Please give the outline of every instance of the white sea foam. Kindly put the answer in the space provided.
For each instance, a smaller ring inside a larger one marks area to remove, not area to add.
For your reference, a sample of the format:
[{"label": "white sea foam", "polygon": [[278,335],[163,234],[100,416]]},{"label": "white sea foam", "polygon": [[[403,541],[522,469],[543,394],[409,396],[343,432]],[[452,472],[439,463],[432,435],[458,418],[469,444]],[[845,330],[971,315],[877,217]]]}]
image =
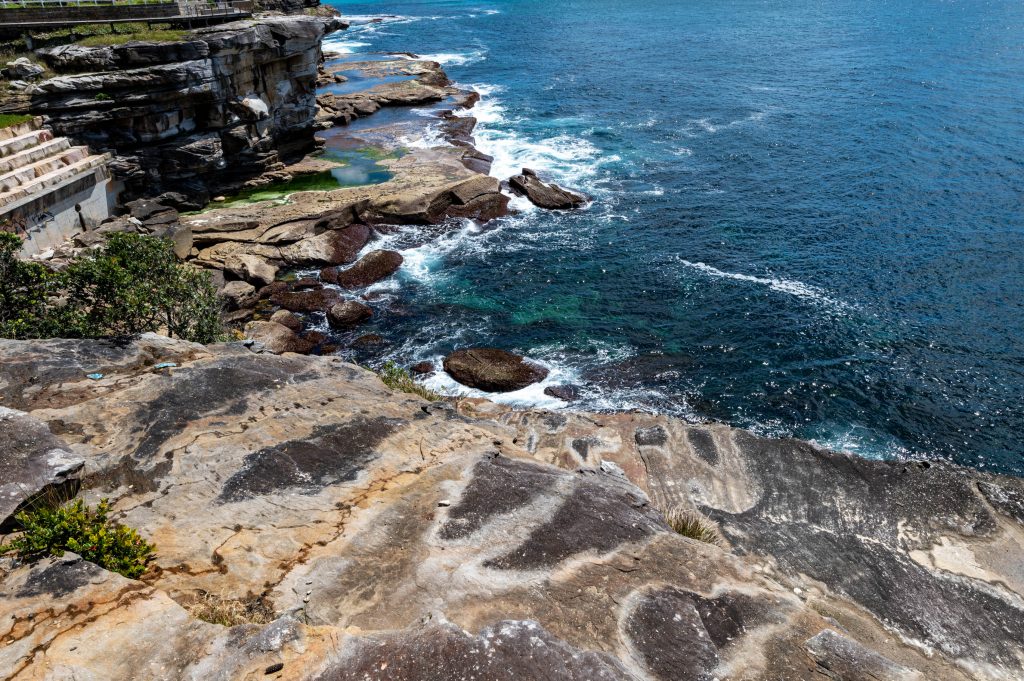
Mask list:
[{"label": "white sea foam", "polygon": [[[437,392],[452,396],[485,398],[497,403],[514,406],[553,409],[566,408],[567,403],[557,398],[544,394],[545,387],[574,383],[579,380],[576,373],[564,367],[551,364],[542,360],[530,358],[531,361],[548,369],[550,373],[544,380],[517,391],[505,393],[489,393],[464,386],[453,379],[445,372],[439,371],[423,381],[425,386]],[[431,358],[436,366],[440,366],[443,360],[441,354]]]},{"label": "white sea foam", "polygon": [[353,54],[358,51],[358,48],[370,46],[370,43],[362,41],[347,39],[343,36],[339,34],[333,34],[324,39],[323,44],[323,51],[346,55]]},{"label": "white sea foam", "polygon": [[696,263],[681,259],[680,262],[684,265],[712,277],[728,279],[753,283],[767,287],[774,291],[802,298],[840,310],[851,308],[849,304],[834,298],[818,288],[798,281],[786,279],[758,277],[740,273],[727,272],[701,262]]},{"label": "white sea foam", "polygon": [[462,66],[477,63],[486,59],[486,51],[482,50],[476,50],[468,52],[445,53],[423,54],[418,55],[421,60],[438,62],[444,66]]}]

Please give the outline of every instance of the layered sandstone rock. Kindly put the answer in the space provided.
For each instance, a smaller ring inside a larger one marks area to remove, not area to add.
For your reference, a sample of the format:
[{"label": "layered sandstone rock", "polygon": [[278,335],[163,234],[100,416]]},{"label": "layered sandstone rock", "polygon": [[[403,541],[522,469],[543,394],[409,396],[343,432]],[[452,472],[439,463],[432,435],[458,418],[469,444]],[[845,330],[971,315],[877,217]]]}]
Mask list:
[{"label": "layered sandstone rock", "polygon": [[[0,667],[29,678],[70,676],[110,679],[146,678],[429,679],[939,679],[1012,679],[1021,676],[1023,486],[1021,481],[946,466],[859,461],[791,441],[767,440],[721,426],[693,426],[666,417],[511,411],[488,402],[434,403],[390,391],[372,374],[334,358],[258,355],[240,345],[200,346],[148,335],[125,347],[90,341],[0,341],[0,393],[4,404],[47,424],[85,464],[87,499],[111,497],[117,517],[157,544],[155,567],[140,581],[124,580],[68,555],[31,565],[0,563]],[[187,606],[202,591],[237,603],[259,600],[272,614],[270,625],[215,626],[189,617]],[[670,532],[661,511],[679,505],[703,510],[717,520],[726,545],[705,544]]]},{"label": "layered sandstone rock", "polygon": [[114,174],[125,181],[129,195],[155,195],[165,191],[181,192],[204,203],[211,195],[238,185],[314,148],[314,125],[317,113],[315,86],[322,36],[343,26],[337,19],[297,16],[260,18],[193,31],[187,41],[178,43],[140,43],[94,48],[70,45],[40,50],[40,54],[60,76],[37,83],[31,90],[31,112],[44,116],[48,126],[97,150],[115,151]]}]

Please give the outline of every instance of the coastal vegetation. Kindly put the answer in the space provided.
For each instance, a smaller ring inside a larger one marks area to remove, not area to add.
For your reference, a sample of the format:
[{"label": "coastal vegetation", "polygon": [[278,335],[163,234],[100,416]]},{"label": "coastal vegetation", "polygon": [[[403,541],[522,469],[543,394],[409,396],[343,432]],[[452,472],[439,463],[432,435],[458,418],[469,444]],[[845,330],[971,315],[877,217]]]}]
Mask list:
[{"label": "coastal vegetation", "polygon": [[[121,45],[131,41],[164,42],[176,42],[184,40],[188,34],[188,30],[172,29],[152,29],[146,28],[134,29],[115,31],[104,33],[98,33],[77,40],[78,44],[88,47],[99,47]],[[132,24],[126,24],[133,27],[138,25]]]},{"label": "coastal vegetation", "polygon": [[48,556],[61,556],[66,551],[76,553],[86,560],[129,578],[137,578],[145,572],[148,563],[153,557],[155,547],[146,541],[134,529],[109,521],[109,503],[104,499],[94,508],[89,507],[81,499],[55,507],[45,505],[17,514],[15,518],[20,533],[6,545],[0,546],[0,555],[11,553],[26,561],[32,561]]},{"label": "coastal vegetation", "polygon": [[262,600],[258,598],[242,599],[234,599],[228,598],[204,591],[200,591],[192,600],[184,604],[190,615],[200,620],[210,623],[229,627],[244,624],[267,624],[274,619],[274,611]]},{"label": "coastal vegetation", "polygon": [[668,525],[679,535],[702,542],[718,546],[722,545],[722,538],[714,524],[706,517],[696,512],[681,508],[676,508],[665,514],[665,519]]},{"label": "coastal vegetation", "polygon": [[387,361],[378,373],[382,381],[390,388],[398,391],[417,395],[429,401],[437,401],[443,399],[441,395],[416,382],[407,370],[399,366],[392,361]]},{"label": "coastal vegetation", "polygon": [[23,339],[51,337],[88,338],[125,338],[152,331],[161,331],[170,336],[198,342],[213,342],[220,337],[222,330],[219,317],[221,304],[208,273],[178,261],[169,240],[130,233],[112,233],[102,248],[74,258],[66,268],[56,272],[40,264],[21,260],[16,256],[21,242],[16,235],[0,231],[0,337]]},{"label": "coastal vegetation", "polygon": [[32,120],[33,116],[25,114],[0,114],[0,128],[4,128],[25,123]]}]

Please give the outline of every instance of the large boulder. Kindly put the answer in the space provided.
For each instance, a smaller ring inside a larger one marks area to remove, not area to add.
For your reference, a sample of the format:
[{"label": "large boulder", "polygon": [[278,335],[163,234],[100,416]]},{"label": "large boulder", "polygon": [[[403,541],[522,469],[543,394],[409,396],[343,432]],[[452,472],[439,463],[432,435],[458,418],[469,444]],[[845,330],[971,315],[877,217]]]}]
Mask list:
[{"label": "large boulder", "polygon": [[267,351],[277,354],[288,352],[303,354],[310,352],[316,344],[300,337],[291,329],[275,322],[265,321],[254,321],[248,323],[245,328],[245,334],[246,338],[262,344]]},{"label": "large boulder", "polygon": [[444,359],[444,370],[461,384],[488,392],[509,392],[519,390],[542,380],[548,375],[549,371],[545,368],[530,362],[521,356],[504,350],[493,348],[474,348],[455,351]]},{"label": "large boulder", "polygon": [[328,310],[327,315],[328,320],[331,326],[337,328],[346,328],[356,326],[369,320],[373,314],[373,310],[367,305],[354,301],[349,300],[337,304],[333,306]]},{"label": "large boulder", "polygon": [[302,240],[281,248],[279,254],[286,264],[298,266],[318,266],[348,264],[355,261],[358,253],[369,240],[371,232],[366,225],[356,224],[342,229],[329,231]]},{"label": "large boulder", "polygon": [[364,288],[393,274],[399,269],[403,262],[401,254],[395,251],[375,250],[362,257],[352,267],[342,270],[335,268],[327,268],[322,271],[320,276],[323,281],[336,284],[348,289]]},{"label": "large boulder", "polygon": [[576,208],[587,203],[588,199],[585,195],[561,187],[553,183],[544,183],[532,169],[524,168],[521,174],[508,179],[509,184],[516,193],[526,196],[530,201],[539,207],[554,210],[562,210]]},{"label": "large boulder", "polygon": [[44,73],[45,69],[32,61],[25,57],[21,57],[6,63],[6,68],[3,69],[2,75],[10,80],[34,80]]},{"label": "large boulder", "polygon": [[221,297],[225,300],[226,308],[230,311],[249,308],[256,304],[258,297],[255,287],[248,283],[240,280],[237,280],[226,283],[220,292]]},{"label": "large boulder", "polygon": [[49,501],[71,497],[78,492],[84,461],[53,435],[46,424],[23,412],[0,406],[0,439],[3,443],[0,458],[0,534],[14,527],[14,515],[21,509],[31,505],[36,499]]},{"label": "large boulder", "polygon": [[246,254],[232,254],[224,261],[224,270],[257,286],[267,286],[275,280],[278,269],[259,256]]}]

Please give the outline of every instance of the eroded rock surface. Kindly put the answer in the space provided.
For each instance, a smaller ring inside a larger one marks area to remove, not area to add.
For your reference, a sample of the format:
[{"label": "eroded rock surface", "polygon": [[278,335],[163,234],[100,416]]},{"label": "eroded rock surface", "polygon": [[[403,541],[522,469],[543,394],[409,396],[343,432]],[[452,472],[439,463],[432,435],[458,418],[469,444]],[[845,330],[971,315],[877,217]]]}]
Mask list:
[{"label": "eroded rock surface", "polygon": [[525,167],[520,174],[509,179],[509,185],[517,193],[525,196],[533,203],[539,207],[551,210],[566,210],[578,207],[587,203],[587,197],[577,192],[568,190],[553,183],[545,183],[538,176],[536,172]]},{"label": "eroded rock surface", "polygon": [[[860,462],[794,442],[765,440],[722,426],[697,426],[649,415],[515,412],[482,400],[431,403],[387,389],[375,375],[331,357],[256,354],[239,344],[200,346],[148,336],[123,347],[88,341],[0,341],[0,396],[50,428],[84,464],[86,499],[111,498],[115,515],[158,545],[155,563],[141,581],[125,580],[70,556],[29,565],[0,560],[0,667],[25,677],[135,679],[225,678],[350,679],[645,679],[1019,679],[1021,522],[1015,513],[1021,482],[944,466]],[[196,620],[185,607],[201,592],[240,602],[257,599],[273,612],[273,623],[228,628]],[[728,545],[721,547],[678,536],[663,521],[662,510],[681,505],[699,508],[718,522]],[[156,370],[158,357],[178,366]]]}]

